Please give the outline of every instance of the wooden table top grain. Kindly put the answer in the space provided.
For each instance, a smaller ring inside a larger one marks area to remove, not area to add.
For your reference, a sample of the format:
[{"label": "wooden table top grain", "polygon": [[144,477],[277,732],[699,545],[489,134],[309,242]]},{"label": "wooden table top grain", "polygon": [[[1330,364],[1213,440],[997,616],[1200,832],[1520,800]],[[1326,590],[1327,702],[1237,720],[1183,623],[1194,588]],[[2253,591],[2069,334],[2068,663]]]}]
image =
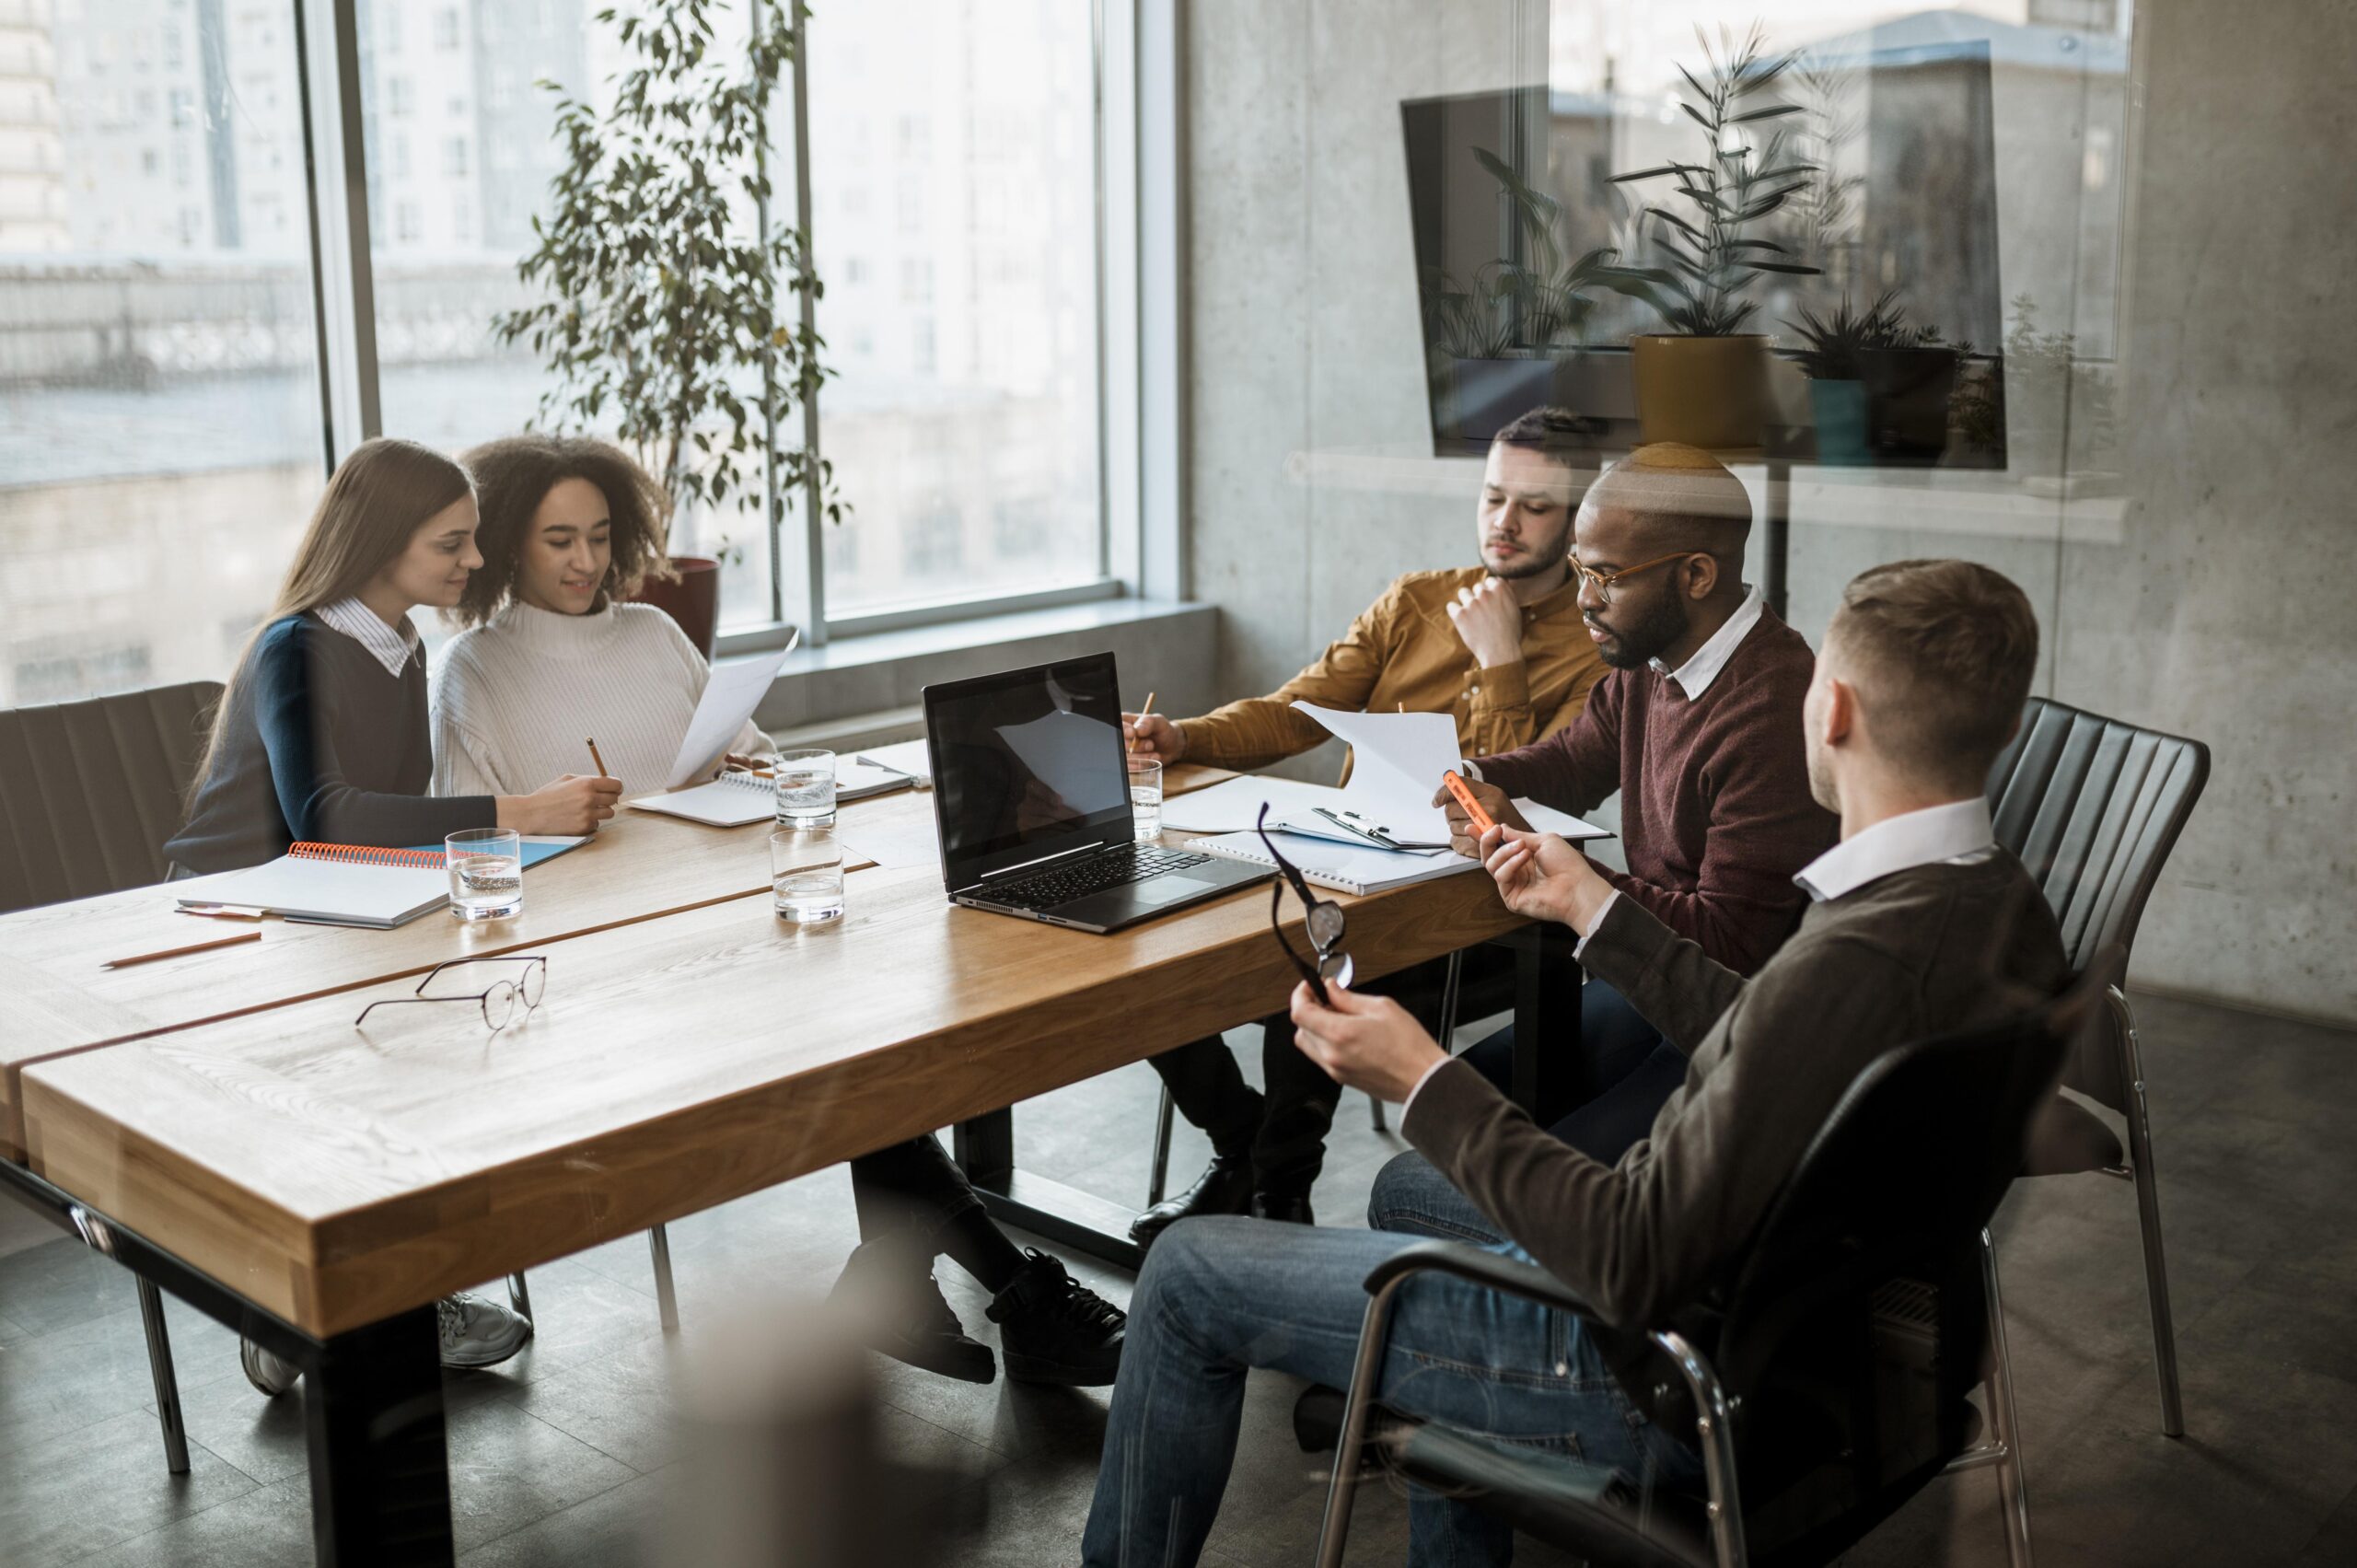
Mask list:
[{"label": "wooden table top grain", "polygon": [[[761,829],[718,834],[727,853],[678,848],[678,835],[616,832],[570,912],[552,872],[585,850],[537,870],[526,901],[558,935],[501,934],[498,947],[549,954],[548,993],[537,1014],[493,1035],[470,1005],[384,1008],[354,1026],[368,1001],[403,994],[464,935],[429,916],[440,942],[390,946],[380,975],[321,993],[242,1006],[261,988],[212,987],[213,1000],[169,1008],[76,983],[41,992],[55,967],[10,956],[8,1014],[38,1012],[52,1038],[76,1038],[160,1015],[238,1011],[21,1065],[17,1085],[27,1161],[37,1173],[309,1333],[325,1336],[383,1318],[461,1287],[695,1212],[900,1140],[1011,1104],[1282,1008],[1295,979],[1269,934],[1269,884],[1114,935],[1098,936],[950,905],[934,865],[878,865],[850,877],[842,922],[798,931],[729,880],[751,863],[755,893],[766,887]],[[1372,978],[1519,926],[1478,872],[1343,902],[1357,971]],[[847,837],[857,811],[931,813],[930,797],[900,796],[845,807]],[[691,907],[622,919],[632,886],[651,912],[687,892]],[[703,884],[650,863],[659,857],[704,864]],[[321,936],[381,941],[402,933],[317,931]],[[1288,895],[1284,907],[1298,945],[1300,908]]]}]

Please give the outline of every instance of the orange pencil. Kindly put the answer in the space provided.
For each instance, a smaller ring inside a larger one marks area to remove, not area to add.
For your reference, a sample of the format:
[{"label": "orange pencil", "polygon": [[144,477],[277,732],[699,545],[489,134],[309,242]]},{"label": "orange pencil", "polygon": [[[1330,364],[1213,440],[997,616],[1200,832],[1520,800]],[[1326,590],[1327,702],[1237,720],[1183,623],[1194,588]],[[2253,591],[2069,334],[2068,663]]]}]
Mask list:
[{"label": "orange pencil", "polygon": [[602,777],[610,776],[599,754],[595,741],[593,738],[586,740],[586,744],[598,772],[598,776]]},{"label": "orange pencil", "polygon": [[1444,772],[1444,784],[1466,811],[1478,834],[1486,833],[1497,825],[1484,810],[1458,773],[1451,770]]}]

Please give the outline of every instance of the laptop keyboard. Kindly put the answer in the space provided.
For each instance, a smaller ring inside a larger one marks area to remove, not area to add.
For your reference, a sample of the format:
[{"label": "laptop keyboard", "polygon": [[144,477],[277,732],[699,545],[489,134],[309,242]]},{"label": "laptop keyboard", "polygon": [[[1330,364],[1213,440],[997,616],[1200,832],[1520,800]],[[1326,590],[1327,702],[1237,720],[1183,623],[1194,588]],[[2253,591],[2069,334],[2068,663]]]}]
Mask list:
[{"label": "laptop keyboard", "polygon": [[986,896],[993,901],[1027,910],[1045,909],[1115,887],[1134,883],[1165,872],[1206,864],[1211,858],[1208,854],[1146,845],[1136,845],[1095,855],[1080,865],[1046,871],[1011,882],[993,885]]}]

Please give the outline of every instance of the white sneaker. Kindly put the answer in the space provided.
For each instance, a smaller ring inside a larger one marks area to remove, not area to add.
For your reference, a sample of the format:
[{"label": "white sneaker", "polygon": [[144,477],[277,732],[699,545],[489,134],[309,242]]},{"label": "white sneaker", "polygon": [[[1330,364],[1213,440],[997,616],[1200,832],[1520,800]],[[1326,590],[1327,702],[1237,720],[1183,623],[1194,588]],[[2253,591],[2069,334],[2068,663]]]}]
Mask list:
[{"label": "white sneaker", "polygon": [[263,1348],[254,1342],[241,1339],[240,1365],[250,1384],[266,1398],[275,1398],[292,1388],[301,1376],[301,1369],[293,1363]]},{"label": "white sneaker", "polygon": [[447,1368],[468,1369],[493,1366],[516,1355],[533,1335],[531,1320],[508,1307],[473,1295],[463,1293],[441,1299],[436,1305],[442,1365]]}]

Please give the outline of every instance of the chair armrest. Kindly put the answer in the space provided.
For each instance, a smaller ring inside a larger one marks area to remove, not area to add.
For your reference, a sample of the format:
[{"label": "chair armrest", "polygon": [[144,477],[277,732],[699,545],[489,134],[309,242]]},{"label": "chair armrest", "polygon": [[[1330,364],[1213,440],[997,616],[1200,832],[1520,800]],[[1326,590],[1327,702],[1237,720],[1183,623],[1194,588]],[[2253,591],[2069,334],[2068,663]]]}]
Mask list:
[{"label": "chair armrest", "polygon": [[1536,1265],[1503,1256],[1469,1243],[1434,1240],[1411,1245],[1383,1260],[1369,1272],[1363,1287],[1373,1295],[1410,1275],[1424,1272],[1441,1272],[1504,1294],[1589,1317],[1595,1316],[1588,1305],[1549,1272]]}]

